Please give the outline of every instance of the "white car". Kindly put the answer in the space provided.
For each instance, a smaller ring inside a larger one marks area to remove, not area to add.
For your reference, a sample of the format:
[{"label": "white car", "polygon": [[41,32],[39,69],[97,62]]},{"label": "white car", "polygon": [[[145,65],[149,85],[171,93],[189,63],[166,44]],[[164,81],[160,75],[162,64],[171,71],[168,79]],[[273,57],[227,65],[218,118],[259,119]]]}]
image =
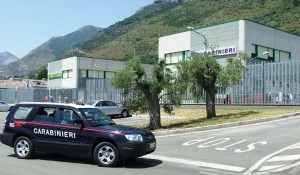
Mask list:
[{"label": "white car", "polygon": [[128,111],[129,110],[124,107],[120,106],[113,102],[108,100],[95,100],[88,102],[87,105],[93,106],[99,109],[103,112],[108,116],[114,117],[116,116],[120,116],[124,118],[125,117],[129,117],[131,116]]},{"label": "white car", "polygon": [[124,107],[120,106],[115,103],[111,101],[105,100],[94,100],[96,101],[91,101],[86,104],[95,107],[99,109],[103,112],[108,116],[113,116],[111,117],[119,116],[123,117],[123,118],[131,116],[129,113],[128,109]]},{"label": "white car", "polygon": [[14,104],[9,104],[3,101],[0,101],[0,111],[2,112],[6,112],[11,110],[14,106]]}]

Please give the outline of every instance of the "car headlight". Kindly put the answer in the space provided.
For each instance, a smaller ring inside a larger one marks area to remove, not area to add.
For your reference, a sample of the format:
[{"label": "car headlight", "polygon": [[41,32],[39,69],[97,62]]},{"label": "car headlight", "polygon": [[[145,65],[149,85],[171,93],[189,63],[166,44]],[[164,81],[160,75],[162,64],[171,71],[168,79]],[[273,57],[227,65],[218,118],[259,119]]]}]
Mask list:
[{"label": "car headlight", "polygon": [[128,134],[124,136],[126,137],[126,138],[131,141],[135,141],[142,142],[143,140],[142,136],[139,134]]}]

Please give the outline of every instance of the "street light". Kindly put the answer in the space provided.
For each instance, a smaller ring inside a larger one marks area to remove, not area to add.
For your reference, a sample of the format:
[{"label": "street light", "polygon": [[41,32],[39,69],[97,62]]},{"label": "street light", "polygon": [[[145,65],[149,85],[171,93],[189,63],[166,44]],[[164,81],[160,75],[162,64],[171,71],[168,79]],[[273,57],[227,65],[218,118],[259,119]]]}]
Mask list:
[{"label": "street light", "polygon": [[207,52],[207,50],[208,42],[205,36],[202,34],[196,31],[193,27],[189,26],[186,28],[196,33],[204,38],[205,52],[206,54]]},{"label": "street light", "polygon": [[251,63],[253,59],[255,59],[267,54],[269,54],[269,52],[265,51],[267,52],[263,52],[262,54],[255,57],[249,59],[248,63]]}]

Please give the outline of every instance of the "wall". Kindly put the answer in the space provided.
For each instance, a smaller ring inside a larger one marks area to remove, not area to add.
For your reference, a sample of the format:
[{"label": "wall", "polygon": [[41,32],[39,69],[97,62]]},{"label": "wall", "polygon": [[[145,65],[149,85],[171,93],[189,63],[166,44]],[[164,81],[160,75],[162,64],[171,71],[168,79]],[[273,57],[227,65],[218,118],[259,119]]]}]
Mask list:
[{"label": "wall", "polygon": [[[294,59],[300,59],[300,37],[298,36],[287,33],[280,30],[265,26],[251,21],[245,20],[244,23],[245,40],[244,43],[246,43],[245,49],[247,53],[251,53],[251,49],[253,50],[252,45],[254,44],[282,51],[289,52],[291,53],[291,58]],[[287,59],[283,57],[279,60],[279,59],[275,60],[276,62],[280,61],[284,61]]]},{"label": "wall", "polygon": [[[48,63],[48,87],[50,88],[61,87],[62,81],[62,60],[58,60],[58,61]],[[49,77],[54,76],[56,77],[51,78]]]},{"label": "wall", "polygon": [[187,32],[177,33],[177,34],[165,36],[159,38],[159,44],[158,48],[159,56],[160,59],[164,59],[165,54],[170,53],[185,51],[190,50],[190,46],[191,40],[190,32],[189,31]]},{"label": "wall", "polygon": [[64,59],[62,61],[62,71],[64,74],[64,71],[70,71],[71,76],[66,77],[65,78],[63,74],[62,84],[62,87],[65,88],[76,88],[77,86],[77,81],[78,75],[77,70],[78,72],[77,66],[78,68],[77,61],[78,57],[70,57],[72,58]]},{"label": "wall", "polygon": [[[113,77],[115,73],[125,67],[125,62],[121,61],[108,60],[91,58],[79,57],[73,57],[49,63],[48,64],[48,73],[49,77],[56,75],[61,75],[54,78],[49,78],[48,83],[50,89],[57,88],[84,88],[88,85],[86,84],[87,80],[91,80],[105,78],[109,79]],[[153,65],[143,64],[145,71],[148,75],[152,74]]]}]

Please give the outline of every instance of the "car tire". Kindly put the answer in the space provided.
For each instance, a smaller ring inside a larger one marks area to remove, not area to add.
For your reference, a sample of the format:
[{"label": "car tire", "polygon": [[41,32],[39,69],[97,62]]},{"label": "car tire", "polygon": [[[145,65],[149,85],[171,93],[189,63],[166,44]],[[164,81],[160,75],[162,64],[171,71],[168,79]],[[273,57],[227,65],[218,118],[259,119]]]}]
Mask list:
[{"label": "car tire", "polygon": [[119,161],[119,152],[115,145],[109,142],[101,142],[95,147],[94,154],[94,158],[96,162],[99,166],[106,167],[112,167],[117,165]]},{"label": "car tire", "polygon": [[14,151],[16,156],[21,159],[28,159],[32,157],[34,153],[34,150],[32,142],[29,138],[22,136],[20,137],[19,137],[15,140],[14,145]]},{"label": "car tire", "polygon": [[129,113],[128,114],[128,110],[124,110],[126,109],[122,110],[121,115],[122,118],[124,118],[128,117]]}]

